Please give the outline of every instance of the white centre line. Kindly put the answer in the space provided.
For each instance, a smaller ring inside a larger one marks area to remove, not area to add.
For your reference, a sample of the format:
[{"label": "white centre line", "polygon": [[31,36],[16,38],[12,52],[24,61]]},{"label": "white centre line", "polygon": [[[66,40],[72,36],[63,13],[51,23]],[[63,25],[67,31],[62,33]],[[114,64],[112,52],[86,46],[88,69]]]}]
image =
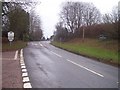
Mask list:
[{"label": "white centre line", "polygon": [[59,57],[63,57],[62,56],[52,51],[51,50],[52,53]]},{"label": "white centre line", "polygon": [[78,66],[82,68],[95,74],[101,77],[105,77],[103,75],[92,70],[88,68],[76,63],[68,59],[66,60],[70,62],[73,64]]},{"label": "white centre line", "polygon": [[16,60],[18,56],[18,49],[15,53],[14,60]]}]

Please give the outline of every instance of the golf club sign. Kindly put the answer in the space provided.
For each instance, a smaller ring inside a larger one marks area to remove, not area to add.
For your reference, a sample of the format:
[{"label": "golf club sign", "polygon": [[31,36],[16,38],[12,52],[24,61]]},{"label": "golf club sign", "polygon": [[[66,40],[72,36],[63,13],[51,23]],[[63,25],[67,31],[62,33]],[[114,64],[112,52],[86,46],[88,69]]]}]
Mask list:
[{"label": "golf club sign", "polygon": [[11,43],[14,39],[14,32],[10,31],[9,33],[8,31],[8,39],[10,43],[11,46]]}]

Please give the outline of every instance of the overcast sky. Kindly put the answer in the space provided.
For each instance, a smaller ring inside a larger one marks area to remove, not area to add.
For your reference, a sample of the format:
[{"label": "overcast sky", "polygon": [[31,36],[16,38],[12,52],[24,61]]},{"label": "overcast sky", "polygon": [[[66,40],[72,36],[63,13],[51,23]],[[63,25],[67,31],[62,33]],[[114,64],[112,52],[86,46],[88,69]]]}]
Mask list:
[{"label": "overcast sky", "polygon": [[[56,24],[59,20],[59,14],[62,7],[61,7],[63,2],[66,2],[67,0],[41,0],[41,4],[36,6],[36,7],[35,9],[37,14],[40,15],[42,24],[42,27],[44,35],[46,38],[51,36],[52,34],[53,36],[53,31],[55,31],[55,26]],[[68,0],[69,1],[78,1],[87,2],[91,2],[99,9],[102,14],[111,12],[111,11],[113,7],[118,5],[118,3],[120,0]]]}]

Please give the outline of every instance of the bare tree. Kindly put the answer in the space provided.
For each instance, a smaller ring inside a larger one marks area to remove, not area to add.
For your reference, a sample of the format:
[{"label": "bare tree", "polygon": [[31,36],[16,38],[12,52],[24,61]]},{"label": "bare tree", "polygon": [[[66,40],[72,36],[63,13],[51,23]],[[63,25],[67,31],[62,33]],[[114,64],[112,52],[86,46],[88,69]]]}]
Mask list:
[{"label": "bare tree", "polygon": [[[59,25],[57,25],[56,32],[54,36],[58,38],[61,37],[65,37],[66,39],[65,35],[67,36],[67,40],[69,40],[73,38],[80,37],[82,36],[82,33],[85,28],[85,31],[83,35],[85,34],[86,36],[84,37],[94,37],[94,38],[99,36],[102,33],[109,37],[107,38],[117,39],[118,37],[118,26],[119,22],[117,21],[119,21],[118,12],[118,7],[114,7],[112,11],[112,13],[105,14],[102,16],[100,12],[92,3],[76,2],[67,2],[63,4],[63,6],[62,10],[60,14],[61,21],[59,22],[63,22]],[[67,29],[67,33],[66,31]],[[64,35],[63,33],[64,31]],[[105,23],[102,23],[103,22]]]},{"label": "bare tree", "polygon": [[86,24],[87,26],[95,24],[100,23],[101,19],[101,15],[99,10],[91,3],[75,2],[67,2],[64,6],[61,13],[61,17],[65,25],[68,29],[69,30],[74,33],[75,31],[76,30],[80,28],[83,24]]},{"label": "bare tree", "polygon": [[42,37],[43,33],[41,27],[41,22],[40,17],[34,12],[36,11],[32,11],[30,18],[31,18],[30,21],[30,32],[29,32],[32,40],[40,40]]},{"label": "bare tree", "polygon": [[80,27],[81,25],[82,10],[82,3],[76,2],[67,2],[64,6],[62,12],[61,13],[61,17],[63,21],[65,26],[69,31],[69,32],[73,32],[74,33],[76,29]]},{"label": "bare tree", "polygon": [[103,18],[103,23],[107,24],[108,23],[112,23],[112,15],[110,14],[104,14],[102,18]]},{"label": "bare tree", "polygon": [[118,13],[118,6],[114,6],[116,7],[113,7],[112,13],[112,17],[113,23],[119,22],[117,21],[119,20]]},{"label": "bare tree", "polygon": [[62,22],[60,22],[56,24],[56,31],[54,33],[55,38],[53,39],[60,41],[65,41],[69,38],[67,38],[68,34],[68,32],[66,28],[64,27],[63,26]]},{"label": "bare tree", "polygon": [[118,6],[115,6],[115,8],[114,6],[111,12],[112,13],[104,14],[103,17],[103,23],[106,25],[103,27],[104,31],[106,31],[108,35],[109,33],[109,37],[115,39],[119,38],[118,37],[119,32],[118,34],[119,30],[118,29],[119,21],[118,10]]},{"label": "bare tree", "polygon": [[106,23],[117,23],[119,19],[118,14],[118,6],[114,6],[116,7],[113,7],[112,12],[107,14],[104,14],[103,17],[103,22]]},{"label": "bare tree", "polygon": [[91,25],[100,23],[101,19],[101,14],[99,10],[91,3],[84,3],[83,16],[83,20],[86,25],[87,26],[91,26]]},{"label": "bare tree", "polygon": [[65,25],[70,31],[71,32],[73,32],[73,19],[71,18],[73,18],[71,14],[71,10],[72,6],[71,5],[72,3],[71,2],[67,2],[65,6],[64,5],[63,9],[61,13],[61,17]]}]

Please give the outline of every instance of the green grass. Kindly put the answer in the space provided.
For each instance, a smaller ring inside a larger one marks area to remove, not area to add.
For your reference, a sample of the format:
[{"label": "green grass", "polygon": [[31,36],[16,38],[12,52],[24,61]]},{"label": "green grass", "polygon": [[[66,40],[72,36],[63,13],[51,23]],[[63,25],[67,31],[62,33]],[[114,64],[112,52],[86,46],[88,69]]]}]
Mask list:
[{"label": "green grass", "polygon": [[[109,62],[107,61],[115,63],[119,63],[118,60],[118,52],[117,51],[112,49],[112,45],[111,48],[105,48],[105,42],[100,42],[92,40],[93,43],[92,44],[87,42],[87,41],[83,43],[79,42],[75,43],[77,42],[67,42],[63,43],[57,42],[52,42],[52,44],[58,47],[60,47],[69,51],[79,54],[94,58],[95,58],[106,61]],[[89,41],[90,43],[90,40]],[[107,42],[108,44],[108,41]],[[119,54],[120,56],[120,53]]]},{"label": "green grass", "polygon": [[11,45],[11,47],[9,43],[2,43],[2,49],[3,53],[5,51],[11,51],[18,50],[25,47],[27,44],[27,42],[19,41],[14,41]]}]

